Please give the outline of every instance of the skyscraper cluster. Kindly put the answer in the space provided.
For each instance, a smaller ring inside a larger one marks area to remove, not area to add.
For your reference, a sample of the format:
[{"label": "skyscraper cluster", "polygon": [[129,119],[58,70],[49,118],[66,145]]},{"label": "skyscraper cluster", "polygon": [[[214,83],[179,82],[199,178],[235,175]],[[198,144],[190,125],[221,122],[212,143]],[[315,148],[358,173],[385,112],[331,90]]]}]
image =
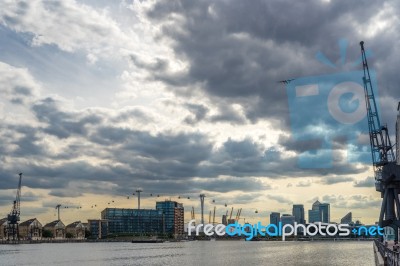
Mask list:
[{"label": "skyscraper cluster", "polygon": [[[295,221],[298,224],[306,224],[304,205],[302,204],[294,204],[292,210],[292,214],[282,214],[282,217],[279,212],[272,212],[270,215],[270,224],[278,225],[279,222],[282,222],[282,224],[294,224]],[[330,203],[320,203],[318,200],[312,204],[312,210],[308,210],[308,222],[313,223],[317,222],[330,223]]]}]

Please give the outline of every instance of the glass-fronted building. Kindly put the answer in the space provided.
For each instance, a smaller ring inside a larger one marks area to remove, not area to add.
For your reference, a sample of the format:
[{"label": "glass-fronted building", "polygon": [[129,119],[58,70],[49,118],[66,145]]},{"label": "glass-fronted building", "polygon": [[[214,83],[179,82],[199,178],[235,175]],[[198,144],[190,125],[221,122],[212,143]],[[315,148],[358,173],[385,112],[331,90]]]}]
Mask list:
[{"label": "glass-fronted building", "polygon": [[[295,217],[293,215],[287,214],[282,214],[281,218],[280,218],[282,225],[283,226],[287,224],[289,224],[293,226],[295,221]],[[290,228],[286,228],[285,231],[288,232],[290,231]]]},{"label": "glass-fronted building", "polygon": [[308,221],[310,223],[321,222],[321,217],[319,209],[317,210],[309,210],[308,213],[308,218],[309,216]]},{"label": "glass-fronted building", "polygon": [[270,224],[275,224],[277,227],[280,221],[280,213],[278,212],[272,212],[270,215]]},{"label": "glass-fronted building", "polygon": [[346,214],[341,220],[341,224],[348,224],[352,223],[352,212],[350,212]]},{"label": "glass-fronted building", "polygon": [[163,216],[163,232],[170,234],[174,234],[175,236],[184,235],[184,211],[183,204],[174,201],[166,200],[164,201],[156,202],[156,210],[160,212]]},{"label": "glass-fronted building", "polygon": [[95,219],[89,219],[88,222],[88,228],[90,232],[90,238],[99,239],[101,239],[107,237],[108,233],[108,222],[107,220]]},{"label": "glass-fronted building", "polygon": [[295,222],[297,222],[299,224],[305,224],[304,207],[304,205],[300,204],[295,204],[294,206],[293,204],[292,214],[295,218]]},{"label": "glass-fronted building", "polygon": [[330,223],[330,204],[328,203],[321,203],[319,206],[320,215],[321,217],[321,221],[324,223]]},{"label": "glass-fronted building", "polygon": [[330,223],[330,204],[328,203],[320,203],[318,200],[314,202],[312,206],[312,210],[310,210],[308,211],[309,217],[309,223],[321,222],[326,223]]},{"label": "glass-fronted building", "polygon": [[135,209],[113,208],[105,208],[101,213],[101,218],[108,221],[108,233],[113,235],[136,234],[149,234],[153,235],[163,233],[163,216],[162,211],[158,210],[146,209]]}]

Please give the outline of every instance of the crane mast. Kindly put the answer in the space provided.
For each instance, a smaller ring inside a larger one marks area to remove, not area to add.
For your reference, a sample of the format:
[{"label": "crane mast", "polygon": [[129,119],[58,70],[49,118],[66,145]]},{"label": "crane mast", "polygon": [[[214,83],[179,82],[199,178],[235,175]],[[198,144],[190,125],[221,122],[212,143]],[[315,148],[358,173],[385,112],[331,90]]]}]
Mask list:
[{"label": "crane mast", "polygon": [[381,197],[383,198],[379,217],[379,226],[384,227],[389,226],[393,228],[395,232],[395,241],[398,241],[398,230],[400,226],[400,203],[399,199],[400,185],[400,167],[396,162],[395,152],[391,143],[387,126],[382,126],[380,120],[374,93],[369,69],[363,41],[360,42],[363,67],[363,80],[368,123],[372,160],[375,177],[375,182],[376,190],[381,193]]},{"label": "crane mast", "polygon": [[12,209],[10,213],[7,217],[7,239],[10,240],[18,240],[19,238],[19,228],[18,223],[20,220],[20,203],[21,191],[22,177],[22,173],[19,173],[19,179],[17,191],[16,195],[16,199],[14,200]]},{"label": "crane mast", "polygon": [[364,46],[364,41],[360,42],[364,74],[363,79],[364,88],[367,112],[368,124],[370,141],[372,158],[376,181],[380,182],[382,178],[382,167],[390,162],[395,162],[395,157],[389,136],[387,126],[381,126],[380,120],[374,93],[372,86],[371,78],[365,51]]}]

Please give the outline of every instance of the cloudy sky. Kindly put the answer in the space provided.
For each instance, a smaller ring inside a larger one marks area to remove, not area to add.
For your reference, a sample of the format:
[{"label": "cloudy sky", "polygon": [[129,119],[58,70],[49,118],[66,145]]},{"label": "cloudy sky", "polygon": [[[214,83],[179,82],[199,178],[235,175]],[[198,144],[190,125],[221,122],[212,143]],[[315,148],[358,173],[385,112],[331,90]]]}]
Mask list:
[{"label": "cloudy sky", "polygon": [[[387,121],[393,134],[397,103],[400,97],[398,70],[400,66],[399,5],[396,1],[342,1],[314,0],[300,1],[208,1],[110,1],[88,0],[83,1],[1,0],[0,15],[0,210],[3,216],[10,211],[19,172],[24,172],[22,195],[22,220],[36,216],[44,223],[55,219],[55,207],[58,203],[71,208],[61,210],[64,222],[100,217],[100,211],[106,207],[136,207],[137,202],[131,194],[138,188],[144,189],[142,207],[155,208],[155,200],[174,199],[184,203],[188,220],[191,205],[199,212],[198,194],[206,193],[206,213],[215,205],[218,217],[231,207],[244,209],[241,214],[247,220],[268,222],[271,210],[290,214],[292,204],[304,204],[306,211],[316,199],[331,204],[331,219],[337,221],[349,211],[364,222],[372,223],[377,220],[381,198],[374,188],[373,172],[369,162],[347,162],[346,157],[346,143],[340,136],[332,145],[336,158],[331,168],[306,169],[298,166],[298,156],[314,143],[298,143],[293,139],[286,87],[277,81],[294,78],[331,74],[361,69],[361,65],[351,65],[361,56],[359,43],[362,39],[370,52],[369,64],[377,73],[382,121]],[[320,51],[337,67],[326,65],[315,59]],[[342,61],[339,40],[347,40],[346,62]]]}]

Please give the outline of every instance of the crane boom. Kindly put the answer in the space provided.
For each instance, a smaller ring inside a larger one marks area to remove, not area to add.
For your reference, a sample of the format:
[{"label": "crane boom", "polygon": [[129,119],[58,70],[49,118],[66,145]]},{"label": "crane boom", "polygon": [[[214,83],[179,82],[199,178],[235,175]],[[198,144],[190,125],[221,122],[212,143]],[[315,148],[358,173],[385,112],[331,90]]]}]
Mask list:
[{"label": "crane boom", "polygon": [[[378,183],[380,183],[382,178],[382,167],[390,162],[395,162],[395,157],[389,136],[387,126],[381,126],[379,115],[375,98],[374,91],[372,86],[371,77],[369,69],[363,41],[360,42],[361,50],[363,67],[364,75],[363,80],[367,112],[369,133],[373,166],[375,174],[375,178]],[[379,191],[379,187],[377,187],[378,192]]]},{"label": "crane boom", "polygon": [[379,217],[379,226],[382,227],[391,226],[394,230],[395,241],[398,242],[398,232],[400,225],[400,202],[399,198],[400,184],[400,167],[396,162],[395,154],[390,139],[387,126],[382,126],[380,122],[377,106],[373,89],[363,41],[360,42],[363,67],[363,80],[366,105],[370,142],[371,148],[372,160],[375,176],[375,182],[376,190],[381,192],[381,197],[383,198]]}]

